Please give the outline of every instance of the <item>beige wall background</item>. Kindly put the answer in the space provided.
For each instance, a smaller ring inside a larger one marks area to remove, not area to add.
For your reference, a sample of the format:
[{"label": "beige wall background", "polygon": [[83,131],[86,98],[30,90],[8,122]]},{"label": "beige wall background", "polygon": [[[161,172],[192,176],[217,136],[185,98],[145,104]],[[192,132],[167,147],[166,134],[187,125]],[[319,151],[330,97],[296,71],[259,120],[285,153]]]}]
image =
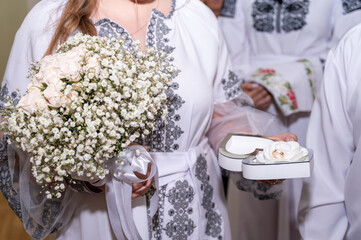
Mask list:
[{"label": "beige wall background", "polygon": [[[17,30],[20,26],[27,13],[39,0],[0,0],[0,72],[0,82],[2,81],[11,47]],[[29,240],[31,239],[26,233],[21,222],[15,214],[11,210],[2,194],[0,192],[0,239],[23,240]]]},{"label": "beige wall background", "polygon": [[27,13],[39,0],[0,0],[0,31],[1,35],[0,40],[0,82],[2,81],[4,74],[11,47],[17,30],[19,28]]}]

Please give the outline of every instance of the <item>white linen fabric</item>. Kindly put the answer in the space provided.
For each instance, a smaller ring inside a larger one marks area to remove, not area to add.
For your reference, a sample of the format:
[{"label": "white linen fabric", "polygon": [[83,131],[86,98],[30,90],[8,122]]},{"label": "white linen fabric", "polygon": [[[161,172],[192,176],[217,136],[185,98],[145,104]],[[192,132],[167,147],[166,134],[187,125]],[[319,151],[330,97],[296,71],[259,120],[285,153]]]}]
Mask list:
[{"label": "white linen fabric", "polygon": [[331,240],[342,239],[355,240],[361,237],[361,211],[360,207],[361,195],[359,188],[360,183],[361,135],[361,115],[360,110],[361,100],[360,96],[361,86],[360,78],[361,70],[360,66],[361,60],[361,25],[358,25],[347,33],[338,46],[329,53],[325,69],[325,79],[313,108],[308,131],[307,146],[313,147],[315,162],[313,177],[304,180],[299,212],[300,231],[303,238],[307,240],[316,239],[327,239]]},{"label": "white linen fabric", "polygon": [[[285,0],[281,1],[271,0],[226,0],[219,18],[219,23],[224,33],[234,67],[246,80],[263,85],[273,96],[274,101],[267,111],[279,116],[286,130],[298,136],[300,144],[304,146],[306,142],[306,131],[314,99],[323,77],[323,62],[329,50],[343,35],[350,28],[361,20],[361,4],[354,0]],[[301,192],[301,179],[285,180],[283,195],[281,201],[254,202],[249,193],[233,191],[237,187],[231,183],[228,200],[228,206],[232,228],[233,239],[299,239],[296,220],[297,208]],[[259,231],[257,222],[262,222],[266,217],[270,221],[279,220],[269,230]]]},{"label": "white linen fabric", "polygon": [[[208,141],[207,135],[216,136],[211,143],[215,146],[219,146],[221,131],[245,130],[257,133],[265,133],[267,129],[272,128],[275,118],[266,116],[255,110],[251,112],[260,117],[248,116],[249,111],[239,108],[244,102],[239,95],[241,82],[232,71],[225,43],[219,31],[217,21],[210,10],[197,0],[173,0],[170,13],[165,15],[154,8],[147,28],[146,44],[170,53],[174,58],[173,63],[180,71],[167,93],[169,113],[167,123],[159,122],[157,130],[145,139],[141,139],[138,143],[150,147],[150,152],[157,165],[159,173],[159,208],[153,220],[145,214],[144,205],[137,203],[132,203],[140,207],[137,212],[145,215],[135,217],[142,236],[147,235],[149,239],[230,239],[229,221],[220,176],[220,171],[215,154]],[[107,213],[113,209],[107,209],[104,194],[90,195],[69,190],[72,197],[70,204],[75,209],[68,223],[61,217],[64,212],[69,215],[73,212],[70,208],[65,209],[63,203],[57,206],[43,206],[43,208],[34,208],[29,215],[29,222],[24,223],[29,233],[36,239],[41,239],[51,231],[55,231],[52,237],[58,239],[115,239]],[[25,91],[29,81],[26,77],[29,64],[42,58],[50,42],[55,26],[66,0],[43,0],[33,8],[17,33],[0,93],[3,101],[6,95],[20,96],[15,91],[18,87],[22,95]],[[214,113],[215,107],[235,99],[232,105],[232,113],[237,115],[238,122],[234,120],[228,129],[214,128],[212,134],[209,130],[213,116],[219,121],[224,115]],[[110,37],[124,36],[128,41],[133,41],[126,29],[110,19],[104,18],[94,23],[99,35]],[[26,184],[14,189],[14,195],[18,198],[14,205],[22,201],[22,187],[29,188]],[[0,186],[6,189],[14,188],[6,177],[6,183]],[[42,220],[33,222],[32,213]],[[24,213],[23,209],[18,209],[20,214]],[[47,218],[42,218],[45,211]],[[26,175],[19,174],[20,179]],[[235,106],[240,106],[236,112]]]}]

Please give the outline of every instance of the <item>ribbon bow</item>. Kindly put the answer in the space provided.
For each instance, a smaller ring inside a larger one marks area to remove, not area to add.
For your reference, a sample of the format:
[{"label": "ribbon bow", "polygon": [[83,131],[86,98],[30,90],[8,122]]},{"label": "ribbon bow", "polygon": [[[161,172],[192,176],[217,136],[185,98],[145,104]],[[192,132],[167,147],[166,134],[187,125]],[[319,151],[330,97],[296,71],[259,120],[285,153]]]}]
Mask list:
[{"label": "ribbon bow", "polygon": [[[132,183],[143,182],[154,177],[156,188],[156,193],[154,193],[150,201],[150,213],[153,217],[158,207],[158,173],[156,165],[154,161],[147,151],[142,146],[134,145],[135,146],[130,146],[124,151],[124,155],[112,159],[112,166],[110,166],[110,173],[105,180],[107,208],[111,211],[108,211],[109,216],[112,227],[117,239],[128,239],[141,240],[141,237],[135,225],[132,213],[131,197],[132,193]],[[150,175],[145,179],[139,179],[133,172],[138,172],[146,176],[149,162],[151,165]]]}]

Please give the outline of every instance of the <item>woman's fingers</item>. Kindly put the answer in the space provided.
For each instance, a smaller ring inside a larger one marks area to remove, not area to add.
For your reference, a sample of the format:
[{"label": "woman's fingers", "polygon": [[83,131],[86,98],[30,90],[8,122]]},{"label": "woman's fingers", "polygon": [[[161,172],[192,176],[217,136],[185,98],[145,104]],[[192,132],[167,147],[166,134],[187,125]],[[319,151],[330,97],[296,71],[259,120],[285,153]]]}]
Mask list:
[{"label": "woman's fingers", "polygon": [[283,179],[273,179],[271,180],[258,180],[258,182],[259,182],[266,185],[276,185],[280,184],[285,180]]},{"label": "woman's fingers", "polygon": [[282,133],[280,134],[274,135],[272,138],[287,142],[288,141],[298,141],[298,138],[295,134],[291,133]]},{"label": "woman's fingers", "polygon": [[268,108],[272,101],[272,97],[269,93],[269,92],[265,90],[261,90],[257,96],[255,98],[254,103],[255,107],[262,110]]},{"label": "woman's fingers", "polygon": [[264,96],[264,99],[260,101],[259,109],[263,109],[261,110],[267,109],[270,105],[272,101],[272,97],[269,93],[265,98]]},{"label": "woman's fingers", "polygon": [[243,84],[242,87],[243,91],[249,96],[251,97],[254,103],[254,106],[258,109],[263,109],[261,110],[268,108],[272,101],[272,97],[270,93],[262,86],[255,87],[251,86],[254,84]]},{"label": "woman's fingers", "polygon": [[134,192],[141,188],[144,184],[144,182],[141,182],[137,183],[133,183],[132,186],[132,192]]},{"label": "woman's fingers", "polygon": [[133,189],[132,194],[132,198],[135,198],[144,195],[150,188],[152,184],[152,179],[150,179],[145,182],[137,183],[132,184]]},{"label": "woman's fingers", "polygon": [[252,91],[250,90],[254,89],[254,84],[250,82],[246,82],[248,83],[244,83],[241,85],[242,91]]},{"label": "woman's fingers", "polygon": [[148,163],[147,171],[146,175],[144,175],[138,172],[134,172],[134,173],[137,177],[141,179],[145,179],[148,178],[151,172],[151,163]]},{"label": "woman's fingers", "polygon": [[[152,184],[152,179],[148,179],[148,180],[144,182],[134,183],[132,185],[132,198],[135,198],[140,196],[144,194],[148,191]],[[151,172],[151,163],[149,163],[146,175],[144,175],[138,172],[134,172],[135,175],[140,179],[145,179],[149,177]]]}]

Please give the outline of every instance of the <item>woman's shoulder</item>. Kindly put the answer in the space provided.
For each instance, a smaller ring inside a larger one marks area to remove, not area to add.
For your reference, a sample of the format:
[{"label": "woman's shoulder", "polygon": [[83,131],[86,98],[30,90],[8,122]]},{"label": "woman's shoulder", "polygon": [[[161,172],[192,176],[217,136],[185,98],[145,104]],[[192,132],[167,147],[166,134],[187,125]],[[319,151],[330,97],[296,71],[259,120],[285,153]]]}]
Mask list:
[{"label": "woman's shoulder", "polygon": [[218,38],[218,23],[217,19],[213,13],[202,1],[198,0],[172,0],[176,2],[176,7],[175,11],[177,15],[182,17],[182,23],[189,23],[191,26],[199,28],[199,27],[207,29],[209,32]]},{"label": "woman's shoulder", "polygon": [[68,0],[42,0],[33,7],[27,15],[24,20],[20,28],[20,30],[32,31],[35,30],[44,30],[45,26],[49,26],[57,21],[59,17],[63,7],[67,1]]}]

